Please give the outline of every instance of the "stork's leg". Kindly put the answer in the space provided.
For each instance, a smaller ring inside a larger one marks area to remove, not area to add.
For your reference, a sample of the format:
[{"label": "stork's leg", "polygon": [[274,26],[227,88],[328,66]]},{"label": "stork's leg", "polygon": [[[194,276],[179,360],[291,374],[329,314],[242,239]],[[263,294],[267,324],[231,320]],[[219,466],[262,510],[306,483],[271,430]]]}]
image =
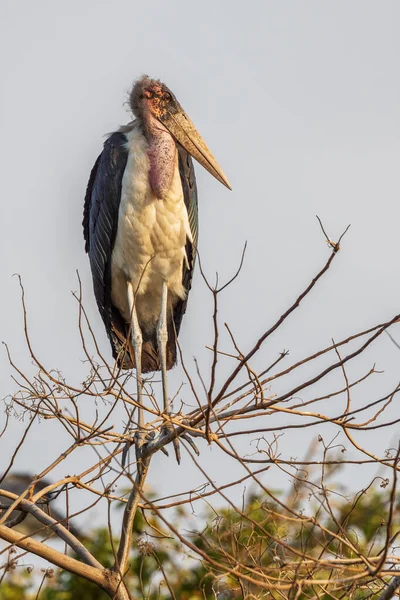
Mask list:
[{"label": "stork's leg", "polygon": [[131,336],[134,353],[136,372],[137,391],[138,413],[138,431],[135,437],[135,442],[136,456],[139,467],[141,449],[145,441],[143,406],[142,389],[143,385],[142,378],[142,371],[141,367],[142,363],[142,335],[137,316],[132,282],[127,281],[127,290],[129,309],[131,316]]},{"label": "stork's leg", "polygon": [[[157,340],[161,366],[162,382],[163,398],[164,412],[168,418],[170,414],[170,410],[168,397],[167,376],[167,356],[166,351],[168,338],[167,319],[167,305],[168,291],[167,282],[163,279],[162,287],[160,313],[157,329]],[[180,462],[180,453],[179,442],[176,437],[173,442],[176,458],[179,465]],[[169,420],[165,428],[167,431],[171,431],[172,425]]]}]

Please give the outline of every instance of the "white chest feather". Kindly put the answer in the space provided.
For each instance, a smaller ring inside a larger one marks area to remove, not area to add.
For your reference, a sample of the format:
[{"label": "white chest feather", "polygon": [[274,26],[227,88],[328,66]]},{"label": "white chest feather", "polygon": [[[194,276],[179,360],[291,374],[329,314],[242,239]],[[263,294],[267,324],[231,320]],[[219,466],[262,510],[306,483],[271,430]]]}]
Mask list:
[{"label": "white chest feather", "polygon": [[134,126],[131,132],[127,133],[129,152],[128,160],[123,177],[117,234],[112,256],[112,295],[114,303],[129,321],[129,314],[126,296],[126,282],[130,280],[137,295],[138,306],[143,303],[143,311],[152,313],[159,308],[162,280],[166,281],[168,285],[170,303],[174,304],[179,298],[185,298],[185,290],[182,284],[182,264],[186,260],[185,247],[187,238],[192,239],[179,171],[177,154],[170,188],[164,199],[156,199],[149,182],[149,165],[147,140],[138,126]]}]

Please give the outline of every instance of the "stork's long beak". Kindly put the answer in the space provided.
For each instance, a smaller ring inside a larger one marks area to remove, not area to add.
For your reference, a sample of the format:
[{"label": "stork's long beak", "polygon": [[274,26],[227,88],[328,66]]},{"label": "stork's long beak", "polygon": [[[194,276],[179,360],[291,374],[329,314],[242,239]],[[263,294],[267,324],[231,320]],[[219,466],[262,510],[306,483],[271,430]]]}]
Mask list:
[{"label": "stork's long beak", "polygon": [[219,181],[229,189],[232,189],[227,178],[219,165],[194,125],[179,104],[174,111],[167,111],[163,116],[161,120],[164,125],[189,154],[195,159],[211,174]]}]

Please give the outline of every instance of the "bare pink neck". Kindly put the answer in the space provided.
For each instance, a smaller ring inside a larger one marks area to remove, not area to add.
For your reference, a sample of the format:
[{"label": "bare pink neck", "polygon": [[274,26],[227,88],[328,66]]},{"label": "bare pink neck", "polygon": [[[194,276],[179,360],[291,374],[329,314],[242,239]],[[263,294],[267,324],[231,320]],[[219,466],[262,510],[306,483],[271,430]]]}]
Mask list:
[{"label": "bare pink neck", "polygon": [[149,175],[151,188],[156,197],[163,200],[170,188],[174,171],[176,158],[176,145],[174,140],[166,128],[152,116],[148,116],[144,121],[145,129],[145,134],[149,145],[148,154],[150,164]]}]

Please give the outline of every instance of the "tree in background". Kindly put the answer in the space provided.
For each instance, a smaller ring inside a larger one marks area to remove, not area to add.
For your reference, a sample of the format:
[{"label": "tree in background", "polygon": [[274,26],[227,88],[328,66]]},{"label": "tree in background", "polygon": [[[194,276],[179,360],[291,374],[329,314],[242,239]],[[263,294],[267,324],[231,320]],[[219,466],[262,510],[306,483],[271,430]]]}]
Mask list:
[{"label": "tree in background", "polygon": [[[344,563],[326,567],[325,579],[339,573],[352,560],[356,563],[358,555],[371,556],[373,547],[382,547],[385,543],[387,510],[391,503],[392,490],[388,489],[385,480],[377,480],[371,487],[349,500],[340,493],[333,503],[340,527],[352,541],[354,548],[340,542],[331,532],[335,527],[328,513],[319,523],[325,525],[325,533],[309,524],[292,518],[282,504],[288,502],[290,495],[280,501],[266,501],[264,495],[247,494],[242,514],[228,506],[217,511],[208,509],[202,517],[203,531],[191,531],[191,540],[194,546],[211,557],[215,563],[224,565],[229,554],[237,563],[246,564],[248,569],[268,570],[270,576],[279,579],[281,570],[296,570],[306,576],[308,571],[307,564],[301,565],[299,561],[291,561],[290,553],[286,554],[284,544],[317,558],[322,547],[334,555],[341,554]],[[155,600],[159,598],[178,598],[185,600],[224,598],[265,598],[265,592],[260,585],[242,580],[240,576],[226,575],[226,571],[215,566],[206,560],[199,560],[194,553],[189,554],[181,545],[171,538],[167,529],[156,515],[146,520],[138,510],[134,525],[134,533],[129,562],[130,567],[125,580],[133,597]],[[54,570],[40,594],[41,600],[106,600],[107,594],[91,583],[66,571]],[[1,590],[5,600],[33,600],[37,595],[38,581],[34,582],[25,567],[15,564]],[[87,548],[102,564],[112,568],[114,554],[107,529],[96,529],[87,539]],[[376,595],[383,586],[378,579],[355,586],[350,585],[345,597],[366,598]],[[300,505],[318,504],[307,482],[304,487],[296,492],[296,502],[291,504],[292,515]],[[324,585],[304,586],[298,598],[316,597],[327,599],[335,596],[334,590],[324,594]],[[189,521],[190,513],[185,505],[180,508],[173,521],[174,528],[180,520]],[[392,525],[396,531],[400,526],[399,508],[396,502]],[[278,592],[270,591],[271,597],[283,597]],[[342,473],[334,470],[334,480]],[[13,552],[10,556],[10,566],[14,561]],[[42,579],[49,575],[42,570]]]},{"label": "tree in background", "polygon": [[[137,400],[130,390],[131,374],[120,373],[102,357],[79,295],[79,329],[89,371],[84,383],[68,382],[60,372],[46,368],[35,354],[30,338],[23,287],[22,296],[26,340],[38,373],[31,377],[9,356],[19,388],[6,407],[2,438],[7,440],[7,423],[12,414],[24,415],[28,423],[22,440],[18,440],[0,481],[0,538],[4,540],[1,597],[73,600],[108,597],[115,600],[169,598],[364,598],[373,597],[390,598],[397,585],[397,534],[396,493],[399,452],[397,443],[382,456],[374,452],[369,432],[384,427],[388,439],[397,439],[396,430],[399,419],[389,414],[400,385],[367,402],[356,395],[358,389],[370,389],[369,382],[379,374],[372,366],[353,378],[349,366],[400,318],[398,314],[361,332],[354,333],[292,363],[282,350],[267,364],[261,350],[310,294],[335,260],[343,235],[336,244],[326,238],[332,251],[325,265],[275,323],[263,333],[249,351],[242,350],[227,324],[232,348],[220,348],[218,299],[233,280],[216,289],[204,278],[212,295],[214,335],[210,373],[193,376],[182,355],[182,366],[188,386],[176,393],[181,403],[165,436],[158,436],[166,418],[158,406],[151,381],[146,383],[148,443],[137,461],[123,465],[121,458],[127,440],[131,440],[136,428]],[[32,425],[48,418],[71,438],[70,444],[17,494],[3,486]],[[177,437],[207,486],[189,491],[179,482],[170,498],[158,498],[146,492],[145,481],[154,457]],[[203,440],[225,454],[242,472],[241,478],[222,483],[229,473],[221,473],[221,482],[214,482],[196,452]],[[85,537],[73,529],[69,498],[86,492],[82,513],[97,505],[104,508],[104,526]],[[280,449],[280,436],[293,429],[306,429],[312,442],[305,457],[285,456]],[[94,451],[92,465],[80,473],[49,483],[42,482],[85,447]],[[354,465],[371,473],[371,464],[380,470],[367,487],[355,493],[342,484],[343,474]],[[278,493],[269,486],[276,470],[291,480],[290,492]],[[34,554],[49,562],[39,578],[23,571],[23,564],[35,564]],[[65,499],[66,513],[61,516],[45,509],[55,496]],[[37,534],[17,532],[27,514],[38,522]],[[112,419],[116,405],[126,406],[126,425],[118,429]],[[239,504],[232,500],[231,488],[245,485],[251,489]],[[239,452],[237,439],[255,440],[253,456]],[[188,508],[201,505],[203,514],[198,518]],[[81,407],[89,405],[94,407],[90,419]],[[116,494],[116,485],[128,488],[128,494]],[[122,507],[117,517],[111,518],[113,507]],[[222,377],[221,363],[229,367],[227,376]],[[223,509],[212,506],[215,499],[223,502]]]}]

